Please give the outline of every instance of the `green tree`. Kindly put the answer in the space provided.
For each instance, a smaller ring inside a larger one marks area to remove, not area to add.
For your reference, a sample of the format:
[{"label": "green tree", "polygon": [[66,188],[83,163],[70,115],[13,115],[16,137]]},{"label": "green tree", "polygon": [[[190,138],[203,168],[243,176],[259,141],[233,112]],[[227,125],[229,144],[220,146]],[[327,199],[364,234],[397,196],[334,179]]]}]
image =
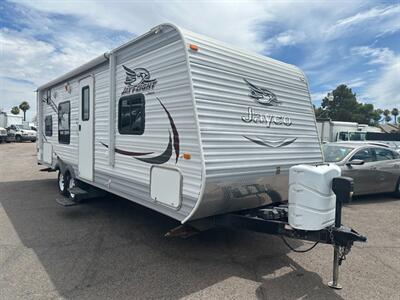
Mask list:
[{"label": "green tree", "polygon": [[391,112],[392,116],[393,114],[395,124],[397,124],[397,116],[399,115],[399,111],[398,108],[393,108]]},{"label": "green tree", "polygon": [[328,117],[336,121],[357,122],[363,124],[371,124],[378,125],[381,118],[382,110],[375,110],[373,104],[364,104],[357,101],[356,95],[350,88],[343,84],[332,91],[333,98],[329,99],[327,95],[322,101],[321,110],[317,109],[315,110],[317,118],[322,116],[317,115],[323,112],[324,117]]},{"label": "green tree", "polygon": [[332,120],[345,121],[353,121],[352,112],[356,111],[358,104],[356,98],[356,94],[352,92],[351,88],[348,88],[345,84],[340,85],[332,92],[333,100],[331,100],[327,97],[323,98],[321,107],[328,111],[328,115]]},{"label": "green tree", "polygon": [[382,118],[383,110],[381,109],[377,109],[375,110],[374,110],[372,118],[373,120],[373,124],[376,126],[378,126],[380,121]]},{"label": "green tree", "polygon": [[384,117],[384,121],[387,123],[391,120],[390,111],[387,109],[386,108],[383,112]]},{"label": "green tree", "polygon": [[321,108],[323,107],[320,107],[316,108],[315,105],[313,105],[314,109],[314,111],[316,118],[323,118],[326,117],[324,118],[328,117],[326,115],[326,111]]},{"label": "green tree", "polygon": [[17,115],[20,113],[20,108],[19,110],[18,106],[14,106],[13,108],[12,106],[11,112],[12,114]]},{"label": "green tree", "polygon": [[24,115],[24,121],[26,121],[26,111],[30,109],[30,106],[28,102],[27,101],[23,101],[19,106],[19,108],[23,111]]}]

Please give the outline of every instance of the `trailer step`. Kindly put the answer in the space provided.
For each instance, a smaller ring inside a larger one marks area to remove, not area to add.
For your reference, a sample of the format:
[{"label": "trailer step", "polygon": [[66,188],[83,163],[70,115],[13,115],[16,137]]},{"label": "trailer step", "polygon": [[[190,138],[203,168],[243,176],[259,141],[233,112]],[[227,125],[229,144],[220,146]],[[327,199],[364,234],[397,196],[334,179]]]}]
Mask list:
[{"label": "trailer step", "polygon": [[79,203],[69,198],[65,197],[58,197],[57,199],[56,197],[56,202],[61,205],[65,207],[72,206],[79,204]]},{"label": "trailer step", "polygon": [[86,200],[96,198],[98,198],[106,195],[106,193],[102,190],[91,187],[81,186],[76,186],[67,190],[71,193],[75,195],[74,200],[76,202],[81,202],[82,200]]},{"label": "trailer step", "polygon": [[38,171],[43,172],[55,172],[56,170],[50,167],[46,167],[48,168],[41,169]]},{"label": "trailer step", "polygon": [[76,195],[76,196],[80,195],[78,196],[88,195],[89,193],[85,190],[79,187],[75,186],[75,187],[68,189],[69,192]]}]

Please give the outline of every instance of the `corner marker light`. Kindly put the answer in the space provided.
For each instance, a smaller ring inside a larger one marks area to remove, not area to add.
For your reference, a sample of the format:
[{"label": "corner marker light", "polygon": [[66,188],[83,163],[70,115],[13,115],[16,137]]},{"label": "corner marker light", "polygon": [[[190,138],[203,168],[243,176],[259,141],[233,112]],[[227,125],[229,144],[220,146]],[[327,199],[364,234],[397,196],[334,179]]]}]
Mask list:
[{"label": "corner marker light", "polygon": [[199,49],[197,45],[193,44],[189,44],[189,48],[194,51],[198,51],[198,49]]}]

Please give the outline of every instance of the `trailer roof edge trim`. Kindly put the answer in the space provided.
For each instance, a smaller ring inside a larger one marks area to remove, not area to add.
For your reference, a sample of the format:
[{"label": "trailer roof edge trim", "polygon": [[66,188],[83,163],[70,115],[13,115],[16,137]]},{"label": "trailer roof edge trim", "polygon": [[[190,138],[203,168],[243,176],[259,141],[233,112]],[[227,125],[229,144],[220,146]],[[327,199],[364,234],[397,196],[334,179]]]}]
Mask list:
[{"label": "trailer roof edge trim", "polygon": [[[156,34],[161,31],[163,27],[171,27],[176,30],[180,35],[184,42],[185,40],[185,33],[190,33],[194,34],[198,36],[204,36],[195,33],[186,29],[182,28],[171,23],[163,23],[156,26],[147,32],[137,37],[114,49],[104,53],[84,64],[62,75],[57,78],[38,87],[36,91],[43,90],[55,85],[59,84],[71,78],[89,70],[109,60],[109,55],[129,46],[147,37],[152,34]],[[262,59],[266,59],[299,69],[303,73],[296,65],[290,64],[265,56],[253,51],[251,51],[230,45],[226,43],[218,41],[212,38],[206,37],[215,42],[222,44],[227,47],[232,48],[244,54],[255,56]]]},{"label": "trailer roof edge trim", "polygon": [[171,26],[176,30],[180,32],[179,28],[172,24],[167,23],[156,26],[144,34],[141,35],[110,51],[104,53],[82,65],[78,67],[73,69],[57,78],[38,87],[36,91],[43,90],[55,85],[59,84],[71,78],[89,70],[105,62],[109,59],[109,55],[129,46],[134,43],[152,34],[156,34],[164,26]]}]

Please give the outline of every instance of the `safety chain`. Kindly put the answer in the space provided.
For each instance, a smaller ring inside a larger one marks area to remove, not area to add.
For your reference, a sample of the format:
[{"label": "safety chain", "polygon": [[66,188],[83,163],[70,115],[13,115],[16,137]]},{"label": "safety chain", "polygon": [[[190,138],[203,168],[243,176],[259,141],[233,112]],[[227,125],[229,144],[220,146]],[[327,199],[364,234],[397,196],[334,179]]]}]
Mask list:
[{"label": "safety chain", "polygon": [[339,247],[339,265],[341,265],[342,261],[346,260],[346,255],[350,253],[351,247],[349,246],[341,246],[343,247]]},{"label": "safety chain", "polygon": [[329,236],[330,234],[330,240],[331,240],[333,247],[335,244],[333,232],[333,226],[332,226],[328,228]]},{"label": "safety chain", "polygon": [[[346,255],[349,254],[350,250],[351,250],[351,246],[338,246],[339,248],[339,265],[343,264],[342,263],[342,261],[346,260]],[[330,238],[333,247],[334,246],[336,245],[335,242],[333,232],[333,226],[330,226],[328,230]]]}]

